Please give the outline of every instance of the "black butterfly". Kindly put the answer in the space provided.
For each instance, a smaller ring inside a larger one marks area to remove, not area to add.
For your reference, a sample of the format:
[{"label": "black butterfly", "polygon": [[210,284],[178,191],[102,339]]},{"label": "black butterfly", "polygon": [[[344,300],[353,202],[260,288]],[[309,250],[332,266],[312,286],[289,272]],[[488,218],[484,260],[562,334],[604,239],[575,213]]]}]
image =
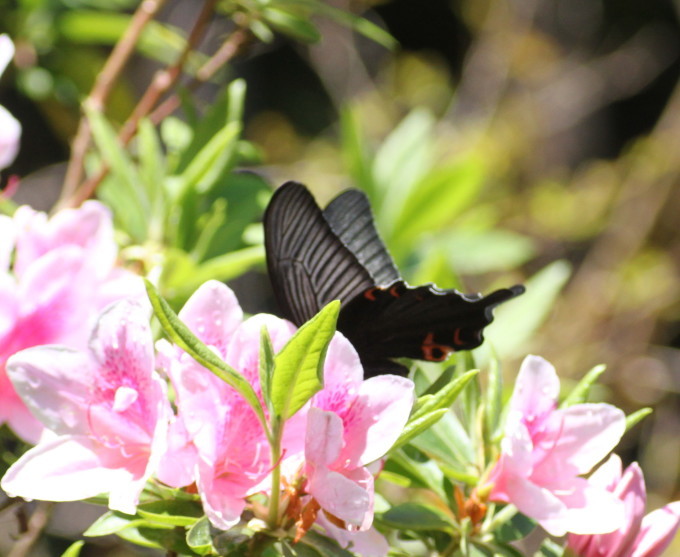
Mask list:
[{"label": "black butterfly", "polygon": [[492,308],[524,292],[522,285],[496,291],[485,297],[477,294],[466,295],[454,290],[442,290],[431,284],[413,287],[404,282],[376,231],[368,198],[359,190],[348,190],[339,195],[322,212],[306,187],[296,182],[286,182],[274,194],[264,215],[265,246],[269,273],[275,295],[285,317],[300,326],[332,300],[339,299],[342,303],[337,327],[350,341],[359,353],[367,377],[385,373],[407,374],[408,369],[390,359],[402,357],[432,361],[443,361],[451,351],[470,350],[483,342],[482,329],[493,320]]}]

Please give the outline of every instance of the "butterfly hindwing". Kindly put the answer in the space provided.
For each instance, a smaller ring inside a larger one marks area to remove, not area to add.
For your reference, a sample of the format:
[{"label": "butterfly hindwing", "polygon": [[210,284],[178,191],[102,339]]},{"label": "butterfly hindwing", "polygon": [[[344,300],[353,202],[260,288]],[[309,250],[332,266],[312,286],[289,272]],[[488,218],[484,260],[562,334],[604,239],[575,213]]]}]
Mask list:
[{"label": "butterfly hindwing", "polygon": [[353,253],[360,263],[368,272],[376,285],[387,285],[400,279],[401,277],[375,227],[373,215],[368,199],[364,193],[358,190],[348,190],[334,198],[322,213],[334,232],[348,249]]},{"label": "butterfly hindwing", "polygon": [[[475,348],[483,342],[482,330],[493,320],[492,309],[497,305],[522,293],[523,287],[517,287],[498,290],[487,296],[467,296],[455,290],[441,290],[432,285],[412,287],[400,280],[386,287],[373,287],[351,301],[339,316],[338,327],[349,339],[361,355],[366,354],[376,360],[399,357],[432,361],[444,361],[450,352]],[[367,314],[374,317],[366,320]]]},{"label": "butterfly hindwing", "polygon": [[264,215],[265,243],[268,269],[275,295],[285,316],[299,326],[311,318],[330,301],[338,299],[346,303],[374,284],[369,273],[333,231],[310,193],[303,185],[289,181],[275,192]]}]

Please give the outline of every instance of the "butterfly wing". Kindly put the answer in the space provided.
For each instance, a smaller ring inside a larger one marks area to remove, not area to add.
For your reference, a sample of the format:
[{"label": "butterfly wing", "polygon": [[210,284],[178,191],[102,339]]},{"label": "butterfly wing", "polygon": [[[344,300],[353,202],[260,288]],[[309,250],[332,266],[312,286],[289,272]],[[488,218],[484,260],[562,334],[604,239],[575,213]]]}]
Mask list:
[{"label": "butterfly wing", "polygon": [[284,316],[299,326],[309,320],[323,307],[332,300],[339,299],[344,305],[375,284],[369,273],[332,229],[309,191],[301,183],[287,182],[277,189],[268,205],[264,218],[265,242],[268,269],[274,292]]},{"label": "butterfly wing", "polygon": [[520,285],[495,291],[487,296],[465,295],[455,290],[442,290],[430,285],[411,287],[401,280],[386,287],[373,287],[354,299],[342,311],[337,326],[348,338],[359,352],[368,377],[389,358],[402,357],[432,361],[442,361],[453,351],[473,349],[483,343],[483,329],[494,320],[492,311],[495,306],[522,293],[525,289]]},{"label": "butterfly wing", "polygon": [[367,196],[361,191],[353,189],[344,192],[336,197],[324,210],[323,214],[334,232],[368,272],[376,285],[388,285],[400,279],[401,277],[375,227],[373,215]]}]

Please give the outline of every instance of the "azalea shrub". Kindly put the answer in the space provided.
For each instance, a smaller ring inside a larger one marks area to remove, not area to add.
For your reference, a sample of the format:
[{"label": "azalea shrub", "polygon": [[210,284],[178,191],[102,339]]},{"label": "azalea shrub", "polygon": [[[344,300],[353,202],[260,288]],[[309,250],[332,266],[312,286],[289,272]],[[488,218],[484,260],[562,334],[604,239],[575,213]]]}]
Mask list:
[{"label": "azalea shrub", "polygon": [[[86,555],[86,542],[114,534],[129,544],[177,555],[341,557],[391,555],[637,557],[660,557],[672,542],[680,525],[680,500],[648,511],[644,475],[636,461],[624,466],[617,452],[624,434],[652,411],[644,408],[628,415],[612,404],[592,401],[603,366],[594,368],[565,390],[554,367],[539,355],[525,355],[517,372],[502,368],[503,346],[534,331],[566,278],[553,266],[526,279],[527,294],[515,286],[482,348],[449,354],[429,336],[426,362],[405,360],[368,378],[357,350],[337,327],[344,300],[332,300],[301,326],[269,313],[248,314],[226,282],[264,264],[261,221],[273,188],[258,169],[259,147],[241,137],[246,89],[243,80],[233,80],[203,112],[171,87],[183,69],[197,82],[208,81],[222,64],[251,41],[270,42],[277,32],[304,42],[321,37],[312,16],[330,18],[385,46],[394,42],[382,29],[365,19],[317,1],[273,0],[206,5],[206,16],[225,15],[238,27],[210,57],[193,49],[202,24],[180,42],[182,53],[121,127],[101,111],[110,91],[95,88],[83,105],[84,119],[78,134],[88,147],[79,154],[76,142],[60,200],[50,215],[11,200],[21,181],[13,176],[2,195],[0,223],[0,424],[12,450],[3,451],[3,505],[29,512],[29,501],[97,504],[102,513],[62,555]],[[472,158],[447,169],[437,168],[390,199],[385,183],[401,179],[431,156],[409,159],[419,148],[412,139],[433,126],[423,113],[411,113],[383,150],[409,161],[399,171],[385,171],[386,154],[369,161],[349,111],[343,122],[355,181],[371,195],[378,228],[385,227],[397,261],[408,263],[420,247],[410,236],[445,224],[445,216],[418,221],[411,207],[424,207],[424,195],[445,194],[451,175],[460,177],[467,197],[478,185]],[[22,126],[0,106],[0,169],[10,165],[18,150]],[[118,55],[136,44],[141,7],[118,44]],[[0,35],[0,73],[15,55],[11,39]],[[441,247],[429,251],[432,274],[442,276]],[[18,527],[24,548],[35,542],[35,529]],[[384,295],[399,298],[407,286]],[[488,325],[493,303],[482,316]],[[185,118],[171,115],[182,106]]]}]

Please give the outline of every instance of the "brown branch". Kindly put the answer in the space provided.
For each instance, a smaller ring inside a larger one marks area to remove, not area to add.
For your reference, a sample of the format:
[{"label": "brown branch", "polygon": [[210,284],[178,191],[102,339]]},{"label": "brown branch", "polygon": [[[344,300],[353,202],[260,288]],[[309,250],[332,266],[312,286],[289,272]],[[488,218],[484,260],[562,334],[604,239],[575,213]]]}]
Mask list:
[{"label": "brown branch", "polygon": [[[193,90],[199,85],[209,80],[222,67],[228,62],[235,57],[252,36],[247,30],[240,28],[232,33],[216,52],[196,73],[196,77],[189,83],[188,88]],[[178,95],[173,95],[160,104],[149,116],[153,123],[157,124],[179,107],[180,101]]]},{"label": "brown branch", "polygon": [[33,546],[38,540],[42,532],[46,526],[49,520],[54,503],[41,501],[36,506],[35,510],[28,521],[26,529],[17,540],[6,557],[25,557],[29,555]]},{"label": "brown branch", "polygon": [[[139,122],[147,114],[153,123],[157,124],[179,107],[180,102],[178,95],[172,95],[154,109],[155,105],[162,96],[166,92],[175,84],[180,75],[175,76],[168,69],[158,73],[138,104],[130,118],[124,125],[119,135],[119,139],[123,145],[127,145],[136,133]],[[237,55],[240,50],[251,38],[251,34],[246,30],[239,28],[233,32],[218,50],[197,72],[196,78],[188,85],[192,89],[211,78],[218,69]],[[101,182],[107,175],[110,169],[103,164],[98,173],[82,184],[72,199],[72,205],[76,206],[92,196]]]},{"label": "brown branch", "polygon": [[[118,77],[133,53],[140,36],[146,26],[153,18],[164,4],[166,0],[142,0],[123,36],[120,41],[116,44],[102,70],[98,75],[92,90],[84,103],[98,110],[102,109],[108,98]],[[87,119],[84,114],[80,120],[79,126],[72,145],[72,151],[64,182],[64,184],[58,206],[68,206],[82,178],[84,170],[83,163],[91,138],[91,130]]]}]

